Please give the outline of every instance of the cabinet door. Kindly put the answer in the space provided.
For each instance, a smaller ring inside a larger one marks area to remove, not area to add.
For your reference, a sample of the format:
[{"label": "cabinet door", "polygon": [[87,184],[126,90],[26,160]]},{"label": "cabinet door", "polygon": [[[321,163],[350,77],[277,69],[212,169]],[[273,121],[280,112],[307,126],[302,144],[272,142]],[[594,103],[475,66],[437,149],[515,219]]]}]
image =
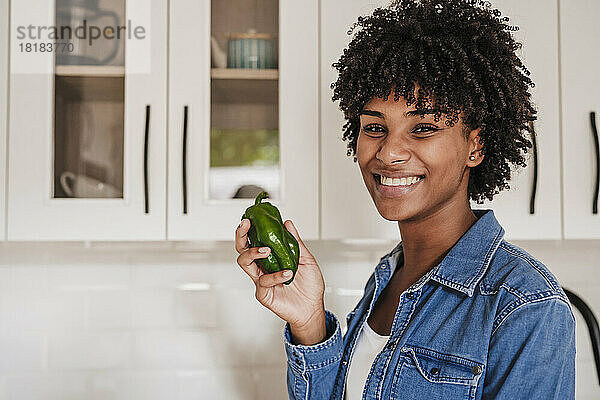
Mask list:
[{"label": "cabinet door", "polygon": [[[486,202],[481,205],[471,204],[475,208],[492,208],[500,221],[505,227],[509,238],[560,238],[560,191],[558,185],[560,175],[559,158],[558,90],[557,35],[557,14],[556,5],[539,0],[524,3],[516,0],[497,0],[495,5],[511,17],[511,23],[520,25],[520,31],[516,32],[518,40],[525,42],[522,51],[523,60],[532,73],[532,78],[537,86],[533,90],[534,100],[539,108],[539,119],[537,123],[539,157],[537,191],[534,214],[530,214],[530,200],[533,176],[533,159],[530,166],[512,177],[511,190],[497,195],[492,203]],[[330,100],[331,96],[330,83],[336,79],[336,73],[331,64],[337,60],[350,39],[346,34],[348,27],[360,15],[369,13],[377,6],[387,6],[387,2],[357,1],[347,2],[323,2],[322,7],[322,136],[322,152],[323,172],[322,191],[323,223],[322,230],[324,239],[358,238],[373,238],[398,239],[397,224],[385,220],[379,215],[363,183],[358,165],[345,155],[346,142],[341,142],[343,115]],[[352,218],[347,217],[348,211],[352,212]]]},{"label": "cabinet door", "polygon": [[376,7],[387,7],[389,2],[381,0],[376,1],[350,0],[321,1],[321,146],[322,179],[321,184],[322,196],[321,200],[322,214],[322,239],[363,239],[372,238],[397,240],[399,236],[397,223],[385,220],[378,212],[364,183],[358,164],[353,162],[353,158],[346,155],[347,141],[342,140],[342,128],[345,121],[342,113],[337,106],[338,102],[332,102],[330,84],[337,79],[337,71],[331,65],[338,60],[352,38],[346,33],[359,16],[371,14]]},{"label": "cabinet door", "polygon": [[597,21],[600,10],[600,2],[593,0],[560,0],[561,40],[562,105],[563,159],[564,237],[568,239],[585,239],[600,238],[600,215],[597,210],[598,194],[598,166],[597,137],[600,124],[600,26]]},{"label": "cabinet door", "polygon": [[257,194],[264,189],[270,194],[268,200],[279,208],[284,220],[291,219],[304,239],[318,239],[318,1],[265,0],[258,3],[239,0],[216,1],[172,0],[170,16],[169,176],[168,240],[233,240],[234,232],[246,208],[253,204]]},{"label": "cabinet door", "polygon": [[[159,0],[102,0],[87,2],[68,0],[22,0],[11,3],[11,80],[8,223],[8,240],[165,240],[166,182],[166,2]],[[58,28],[52,37],[51,25]],[[54,42],[51,52],[47,46]]]},{"label": "cabinet door", "polygon": [[505,237],[510,240],[517,239],[561,239],[560,159],[558,58],[558,24],[557,3],[543,0],[524,1],[514,0],[492,0],[492,5],[510,18],[508,24],[519,26],[519,31],[513,32],[515,38],[524,45],[518,52],[521,59],[531,73],[530,77],[536,86],[531,89],[533,102],[538,111],[535,127],[537,134],[537,179],[533,209],[531,204],[534,187],[535,166],[532,150],[528,154],[527,167],[514,170],[509,184],[511,188],[501,192],[490,202],[486,200],[482,205],[471,202],[473,208],[491,208],[506,231]]},{"label": "cabinet door", "polygon": [[0,240],[5,240],[5,221],[6,212],[5,193],[6,187],[5,172],[7,151],[6,147],[7,139],[6,128],[7,130],[7,120],[6,115],[8,96],[8,89],[7,85],[8,73],[8,18],[8,0],[0,0],[0,93]]}]

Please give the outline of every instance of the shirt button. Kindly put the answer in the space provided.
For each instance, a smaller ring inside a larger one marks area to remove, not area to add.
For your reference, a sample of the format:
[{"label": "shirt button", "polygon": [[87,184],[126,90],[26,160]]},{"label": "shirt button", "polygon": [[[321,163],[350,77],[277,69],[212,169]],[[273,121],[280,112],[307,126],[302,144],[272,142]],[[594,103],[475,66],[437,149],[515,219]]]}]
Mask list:
[{"label": "shirt button", "polygon": [[348,364],[347,363],[347,360],[343,360],[342,363],[344,365]]},{"label": "shirt button", "polygon": [[477,375],[481,374],[482,370],[483,369],[479,366],[477,365],[472,368],[472,371],[474,375]]},{"label": "shirt button", "polygon": [[440,371],[439,369],[434,367],[434,369],[433,367],[430,371],[431,375],[438,375]]},{"label": "shirt button", "polygon": [[410,292],[406,294],[406,298],[410,300],[412,300],[414,296],[412,292]]}]

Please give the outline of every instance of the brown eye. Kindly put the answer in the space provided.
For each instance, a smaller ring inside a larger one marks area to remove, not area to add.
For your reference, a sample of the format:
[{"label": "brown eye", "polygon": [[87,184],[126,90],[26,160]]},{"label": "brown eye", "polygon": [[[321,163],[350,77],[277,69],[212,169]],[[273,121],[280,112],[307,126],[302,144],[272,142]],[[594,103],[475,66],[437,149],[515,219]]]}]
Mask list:
[{"label": "brown eye", "polygon": [[364,132],[375,133],[382,133],[386,131],[380,125],[372,124],[371,124],[364,127],[362,127],[362,129]]},{"label": "brown eye", "polygon": [[428,133],[430,132],[434,132],[439,130],[440,129],[433,125],[418,125],[413,131],[413,133],[422,134]]}]

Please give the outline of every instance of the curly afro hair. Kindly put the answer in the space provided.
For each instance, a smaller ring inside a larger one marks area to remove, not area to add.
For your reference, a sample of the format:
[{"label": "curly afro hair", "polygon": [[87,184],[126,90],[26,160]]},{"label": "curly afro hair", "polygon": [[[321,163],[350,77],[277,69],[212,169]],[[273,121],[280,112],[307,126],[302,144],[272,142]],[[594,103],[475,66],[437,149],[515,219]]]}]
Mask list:
[{"label": "curly afro hair", "polygon": [[[537,113],[530,99],[529,86],[535,86],[529,77],[530,72],[523,64],[515,51],[523,46],[512,37],[511,32],[520,28],[506,24],[509,19],[487,1],[471,0],[396,0],[386,8],[378,8],[369,16],[359,17],[346,34],[351,35],[356,28],[360,27],[337,62],[331,65],[339,72],[336,82],[332,83],[333,101],[340,100],[339,107],[344,113],[346,121],[343,128],[343,140],[348,140],[348,156],[353,155],[356,163],[356,147],[360,125],[359,113],[368,102],[376,96],[387,100],[393,88],[396,101],[402,96],[419,111],[433,107],[439,110],[434,116],[436,122],[443,114],[446,126],[453,126],[462,118],[466,138],[470,130],[481,128],[480,139],[485,157],[479,165],[471,169],[468,184],[468,197],[480,203],[507,188],[511,175],[511,164],[526,167],[525,155],[532,144],[526,132],[535,140],[534,122]],[[420,86],[415,97],[415,85]]]}]

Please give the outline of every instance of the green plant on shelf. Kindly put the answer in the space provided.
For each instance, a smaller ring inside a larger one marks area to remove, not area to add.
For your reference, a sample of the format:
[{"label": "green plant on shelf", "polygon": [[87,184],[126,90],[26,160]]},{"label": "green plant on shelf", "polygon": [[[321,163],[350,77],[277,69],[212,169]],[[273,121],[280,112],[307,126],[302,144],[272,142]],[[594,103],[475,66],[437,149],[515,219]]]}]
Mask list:
[{"label": "green plant on shelf", "polygon": [[278,130],[260,129],[219,129],[211,128],[210,147],[210,167],[254,166],[274,166],[279,164],[279,139]]}]

